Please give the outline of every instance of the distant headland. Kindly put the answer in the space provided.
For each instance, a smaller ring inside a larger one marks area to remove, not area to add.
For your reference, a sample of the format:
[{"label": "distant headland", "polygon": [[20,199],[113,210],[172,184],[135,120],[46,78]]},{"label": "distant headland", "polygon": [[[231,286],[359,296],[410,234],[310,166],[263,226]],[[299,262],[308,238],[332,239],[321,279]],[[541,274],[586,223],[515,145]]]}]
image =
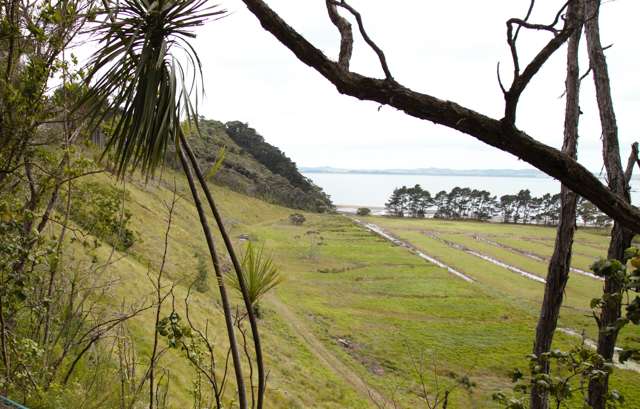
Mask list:
[{"label": "distant headland", "polygon": [[532,169],[471,169],[467,170],[440,168],[393,169],[347,169],[328,167],[299,167],[302,173],[362,174],[385,175],[420,175],[443,176],[473,176],[496,177],[512,177],[535,178],[547,178],[550,177],[538,170]]}]

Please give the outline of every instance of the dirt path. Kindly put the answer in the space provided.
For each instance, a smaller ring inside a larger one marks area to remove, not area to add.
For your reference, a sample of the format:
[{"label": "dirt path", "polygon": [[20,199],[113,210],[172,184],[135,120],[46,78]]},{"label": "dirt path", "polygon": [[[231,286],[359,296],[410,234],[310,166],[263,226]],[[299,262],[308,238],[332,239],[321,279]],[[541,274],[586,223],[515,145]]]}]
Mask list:
[{"label": "dirt path", "polygon": [[319,340],[307,326],[304,321],[298,316],[283,302],[273,294],[267,297],[269,302],[279,316],[287,322],[296,335],[303,339],[308,348],[322,363],[327,368],[349,383],[364,399],[370,402],[375,402],[384,407],[393,407],[391,403],[379,392],[374,389],[369,385],[355,372],[346,365]]}]

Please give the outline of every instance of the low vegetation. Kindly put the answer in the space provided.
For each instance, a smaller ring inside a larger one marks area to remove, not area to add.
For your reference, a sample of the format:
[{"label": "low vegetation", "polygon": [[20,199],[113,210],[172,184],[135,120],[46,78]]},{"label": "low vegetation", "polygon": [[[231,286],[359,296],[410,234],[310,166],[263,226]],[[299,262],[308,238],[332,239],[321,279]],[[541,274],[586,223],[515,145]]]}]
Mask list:
[{"label": "low vegetation", "polygon": [[[261,317],[259,302],[265,295],[275,287],[282,282],[282,276],[280,275],[279,268],[275,265],[274,261],[265,251],[264,247],[256,248],[250,241],[243,249],[242,265],[243,277],[244,277],[252,306],[257,316]],[[240,286],[237,277],[231,273],[226,275],[231,287],[241,292]]]},{"label": "low vegetation", "polygon": [[[134,232],[128,226],[132,215],[124,206],[126,199],[126,191],[113,186],[94,182],[79,184],[73,192],[71,199],[75,205],[70,207],[70,218],[81,227],[88,234],[105,241],[120,250],[125,250],[131,247],[136,240]],[[59,205],[63,207],[64,203]]]},{"label": "low vegetation", "polygon": [[371,214],[371,209],[369,208],[358,208],[356,212],[357,215],[362,216],[367,216]]}]

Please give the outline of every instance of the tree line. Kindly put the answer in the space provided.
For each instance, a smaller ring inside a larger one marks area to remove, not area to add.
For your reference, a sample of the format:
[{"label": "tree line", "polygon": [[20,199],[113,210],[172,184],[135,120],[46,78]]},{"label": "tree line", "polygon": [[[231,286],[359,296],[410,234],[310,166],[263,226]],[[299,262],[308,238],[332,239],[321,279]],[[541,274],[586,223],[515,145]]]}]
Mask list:
[{"label": "tree line", "polygon": [[[448,192],[443,190],[432,196],[429,191],[417,184],[412,187],[402,186],[394,189],[385,207],[388,214],[398,217],[405,217],[422,218],[432,213],[434,218],[449,219],[469,219],[483,221],[494,219],[499,219],[506,223],[539,224],[554,225],[559,222],[561,206],[561,199],[560,194],[551,194],[547,193],[538,197],[532,195],[529,189],[523,189],[515,194],[509,194],[498,197],[488,191],[456,186]],[[603,227],[610,224],[612,220],[588,200],[579,197],[576,214],[584,225]]]}]

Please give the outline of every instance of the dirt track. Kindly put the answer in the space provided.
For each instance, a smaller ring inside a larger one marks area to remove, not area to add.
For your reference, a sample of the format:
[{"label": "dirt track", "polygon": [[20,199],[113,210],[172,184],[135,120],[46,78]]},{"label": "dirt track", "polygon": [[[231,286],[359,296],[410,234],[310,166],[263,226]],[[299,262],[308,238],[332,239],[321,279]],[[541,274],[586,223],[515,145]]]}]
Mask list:
[{"label": "dirt track", "polygon": [[347,382],[365,399],[371,402],[375,402],[384,407],[393,407],[385,397],[366,383],[360,376],[346,365],[319,340],[307,326],[303,320],[299,317],[285,304],[275,295],[268,296],[269,304],[275,309],[276,313],[286,321],[294,332],[303,340],[310,351],[329,369]]}]

